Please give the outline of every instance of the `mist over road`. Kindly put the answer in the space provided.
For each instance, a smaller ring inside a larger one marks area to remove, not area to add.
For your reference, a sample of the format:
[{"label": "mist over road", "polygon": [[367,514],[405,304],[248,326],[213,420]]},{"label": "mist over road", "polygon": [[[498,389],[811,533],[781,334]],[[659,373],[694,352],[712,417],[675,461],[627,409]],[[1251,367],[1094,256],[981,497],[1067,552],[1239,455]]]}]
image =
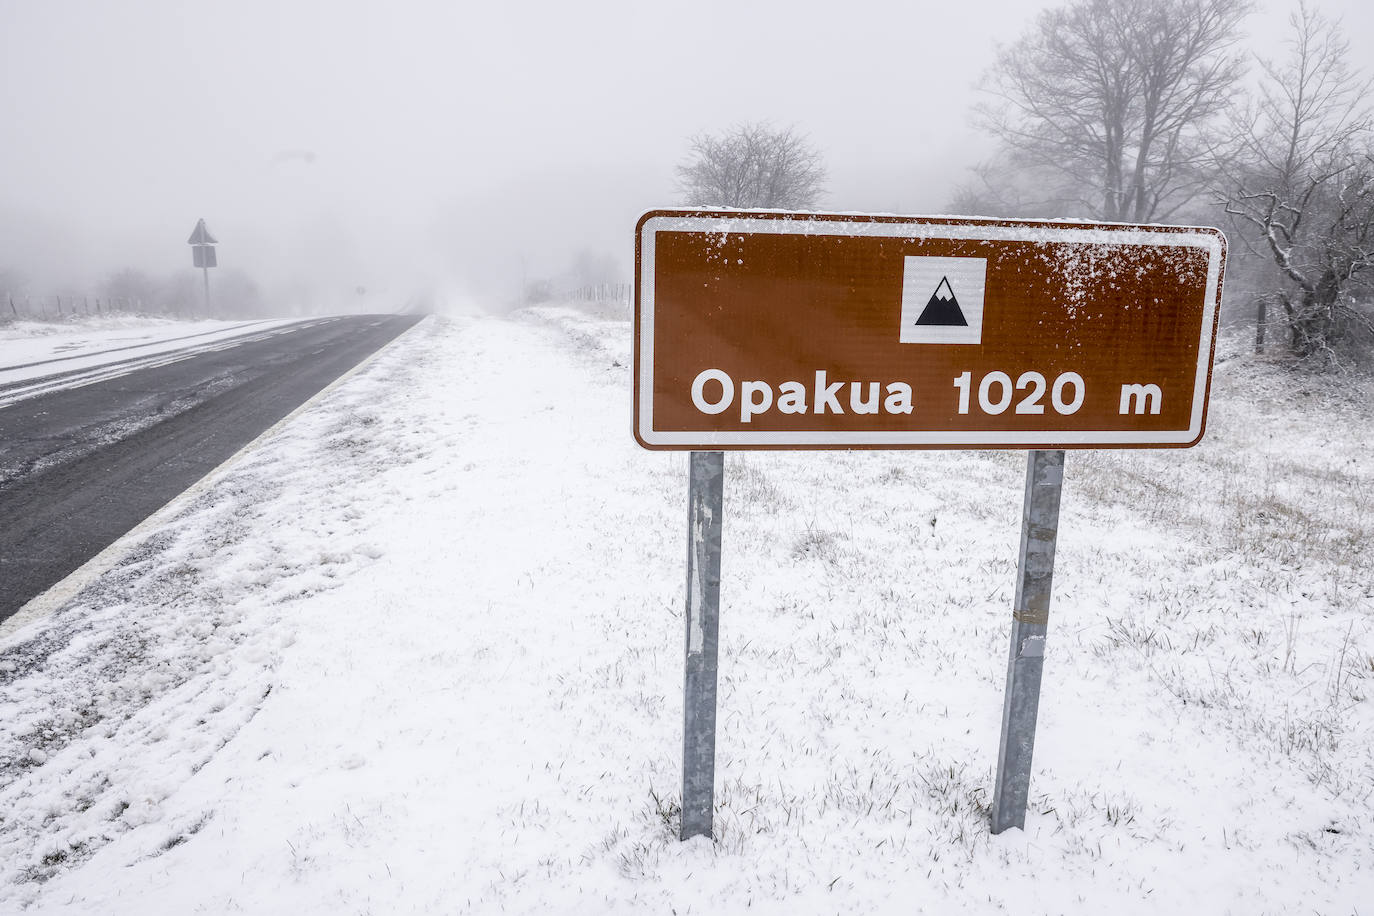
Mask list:
[{"label": "mist over road", "polygon": [[268,337],[73,388],[67,388],[0,407],[0,622],[69,574],[338,377],[422,319],[415,315],[338,317],[299,325]]}]

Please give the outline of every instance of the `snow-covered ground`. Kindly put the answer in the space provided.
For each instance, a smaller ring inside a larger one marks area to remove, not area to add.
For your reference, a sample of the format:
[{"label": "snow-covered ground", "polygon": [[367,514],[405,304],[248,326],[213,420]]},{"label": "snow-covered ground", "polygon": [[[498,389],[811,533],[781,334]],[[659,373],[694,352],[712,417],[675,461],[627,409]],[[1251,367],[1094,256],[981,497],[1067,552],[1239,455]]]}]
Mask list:
[{"label": "snow-covered ground", "polygon": [[0,325],[0,405],[57,389],[94,382],[282,332],[303,322],[328,319],[289,319],[238,321],[212,320],[187,321],[120,315],[86,317],[79,321],[56,323],[24,321]]},{"label": "snow-covered ground", "polygon": [[1219,364],[1207,440],[1193,451],[1069,452],[1028,828],[991,837],[986,816],[997,746],[1025,460],[1014,452],[738,453],[727,457],[716,839],[675,840],[681,725],[686,455],[642,452],[631,439],[629,325],[559,309],[510,317],[429,318],[127,541],[123,561],[54,615],[6,637],[0,657],[0,910],[63,913],[707,913],[1367,913],[1374,898],[1374,471],[1368,387],[1341,390],[1232,355]]}]

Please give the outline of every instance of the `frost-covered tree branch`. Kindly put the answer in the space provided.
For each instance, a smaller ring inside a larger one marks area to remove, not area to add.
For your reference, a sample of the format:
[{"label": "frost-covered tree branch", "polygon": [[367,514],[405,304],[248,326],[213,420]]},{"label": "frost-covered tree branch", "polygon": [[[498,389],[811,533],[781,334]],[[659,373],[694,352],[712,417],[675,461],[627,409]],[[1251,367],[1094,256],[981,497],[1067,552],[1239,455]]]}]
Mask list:
[{"label": "frost-covered tree branch", "polygon": [[1288,57],[1281,62],[1261,61],[1264,79],[1255,102],[1234,119],[1239,148],[1221,165],[1222,181],[1216,195],[1238,230],[1261,241],[1287,285],[1275,292],[1285,320],[1290,352],[1299,357],[1331,357],[1336,341],[1372,329],[1369,318],[1356,303],[1355,293],[1364,279],[1374,274],[1374,119],[1365,101],[1372,83],[1347,63],[1348,47],[1335,23],[1302,3],[1292,18]]}]

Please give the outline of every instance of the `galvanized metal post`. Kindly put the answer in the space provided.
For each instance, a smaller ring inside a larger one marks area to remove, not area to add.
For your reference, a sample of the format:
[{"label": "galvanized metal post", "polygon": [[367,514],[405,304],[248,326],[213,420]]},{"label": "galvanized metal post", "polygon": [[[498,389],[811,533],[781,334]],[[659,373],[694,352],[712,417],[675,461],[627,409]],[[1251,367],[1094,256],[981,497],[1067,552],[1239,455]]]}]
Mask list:
[{"label": "galvanized metal post", "polygon": [[1064,462],[1063,450],[1034,450],[1029,453],[1018,572],[996,780],[991,816],[993,835],[1012,827],[1024,828],[1047,630]]},{"label": "galvanized metal post", "polygon": [[690,453],[688,551],[687,569],[683,779],[680,837],[683,841],[699,835],[712,836],[713,817],[717,674],[724,459],[724,452],[694,452]]}]

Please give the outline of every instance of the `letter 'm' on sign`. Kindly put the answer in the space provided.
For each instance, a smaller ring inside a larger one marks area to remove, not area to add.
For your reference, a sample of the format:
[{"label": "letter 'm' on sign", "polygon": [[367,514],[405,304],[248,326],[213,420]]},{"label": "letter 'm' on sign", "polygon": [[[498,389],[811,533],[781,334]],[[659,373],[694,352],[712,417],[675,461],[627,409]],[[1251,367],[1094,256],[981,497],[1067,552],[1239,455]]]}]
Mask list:
[{"label": "letter 'm' on sign", "polygon": [[640,444],[652,449],[845,448],[1072,448],[1191,446],[1204,434],[1226,247],[1223,234],[1210,228],[1056,222],[739,211],[655,210],[639,219],[636,236],[634,433]]},{"label": "letter 'm' on sign", "polygon": [[1154,384],[1132,384],[1121,386],[1119,413],[1124,414],[1130,413],[1141,414],[1148,412],[1152,414],[1159,414],[1162,394],[1160,387]]}]

